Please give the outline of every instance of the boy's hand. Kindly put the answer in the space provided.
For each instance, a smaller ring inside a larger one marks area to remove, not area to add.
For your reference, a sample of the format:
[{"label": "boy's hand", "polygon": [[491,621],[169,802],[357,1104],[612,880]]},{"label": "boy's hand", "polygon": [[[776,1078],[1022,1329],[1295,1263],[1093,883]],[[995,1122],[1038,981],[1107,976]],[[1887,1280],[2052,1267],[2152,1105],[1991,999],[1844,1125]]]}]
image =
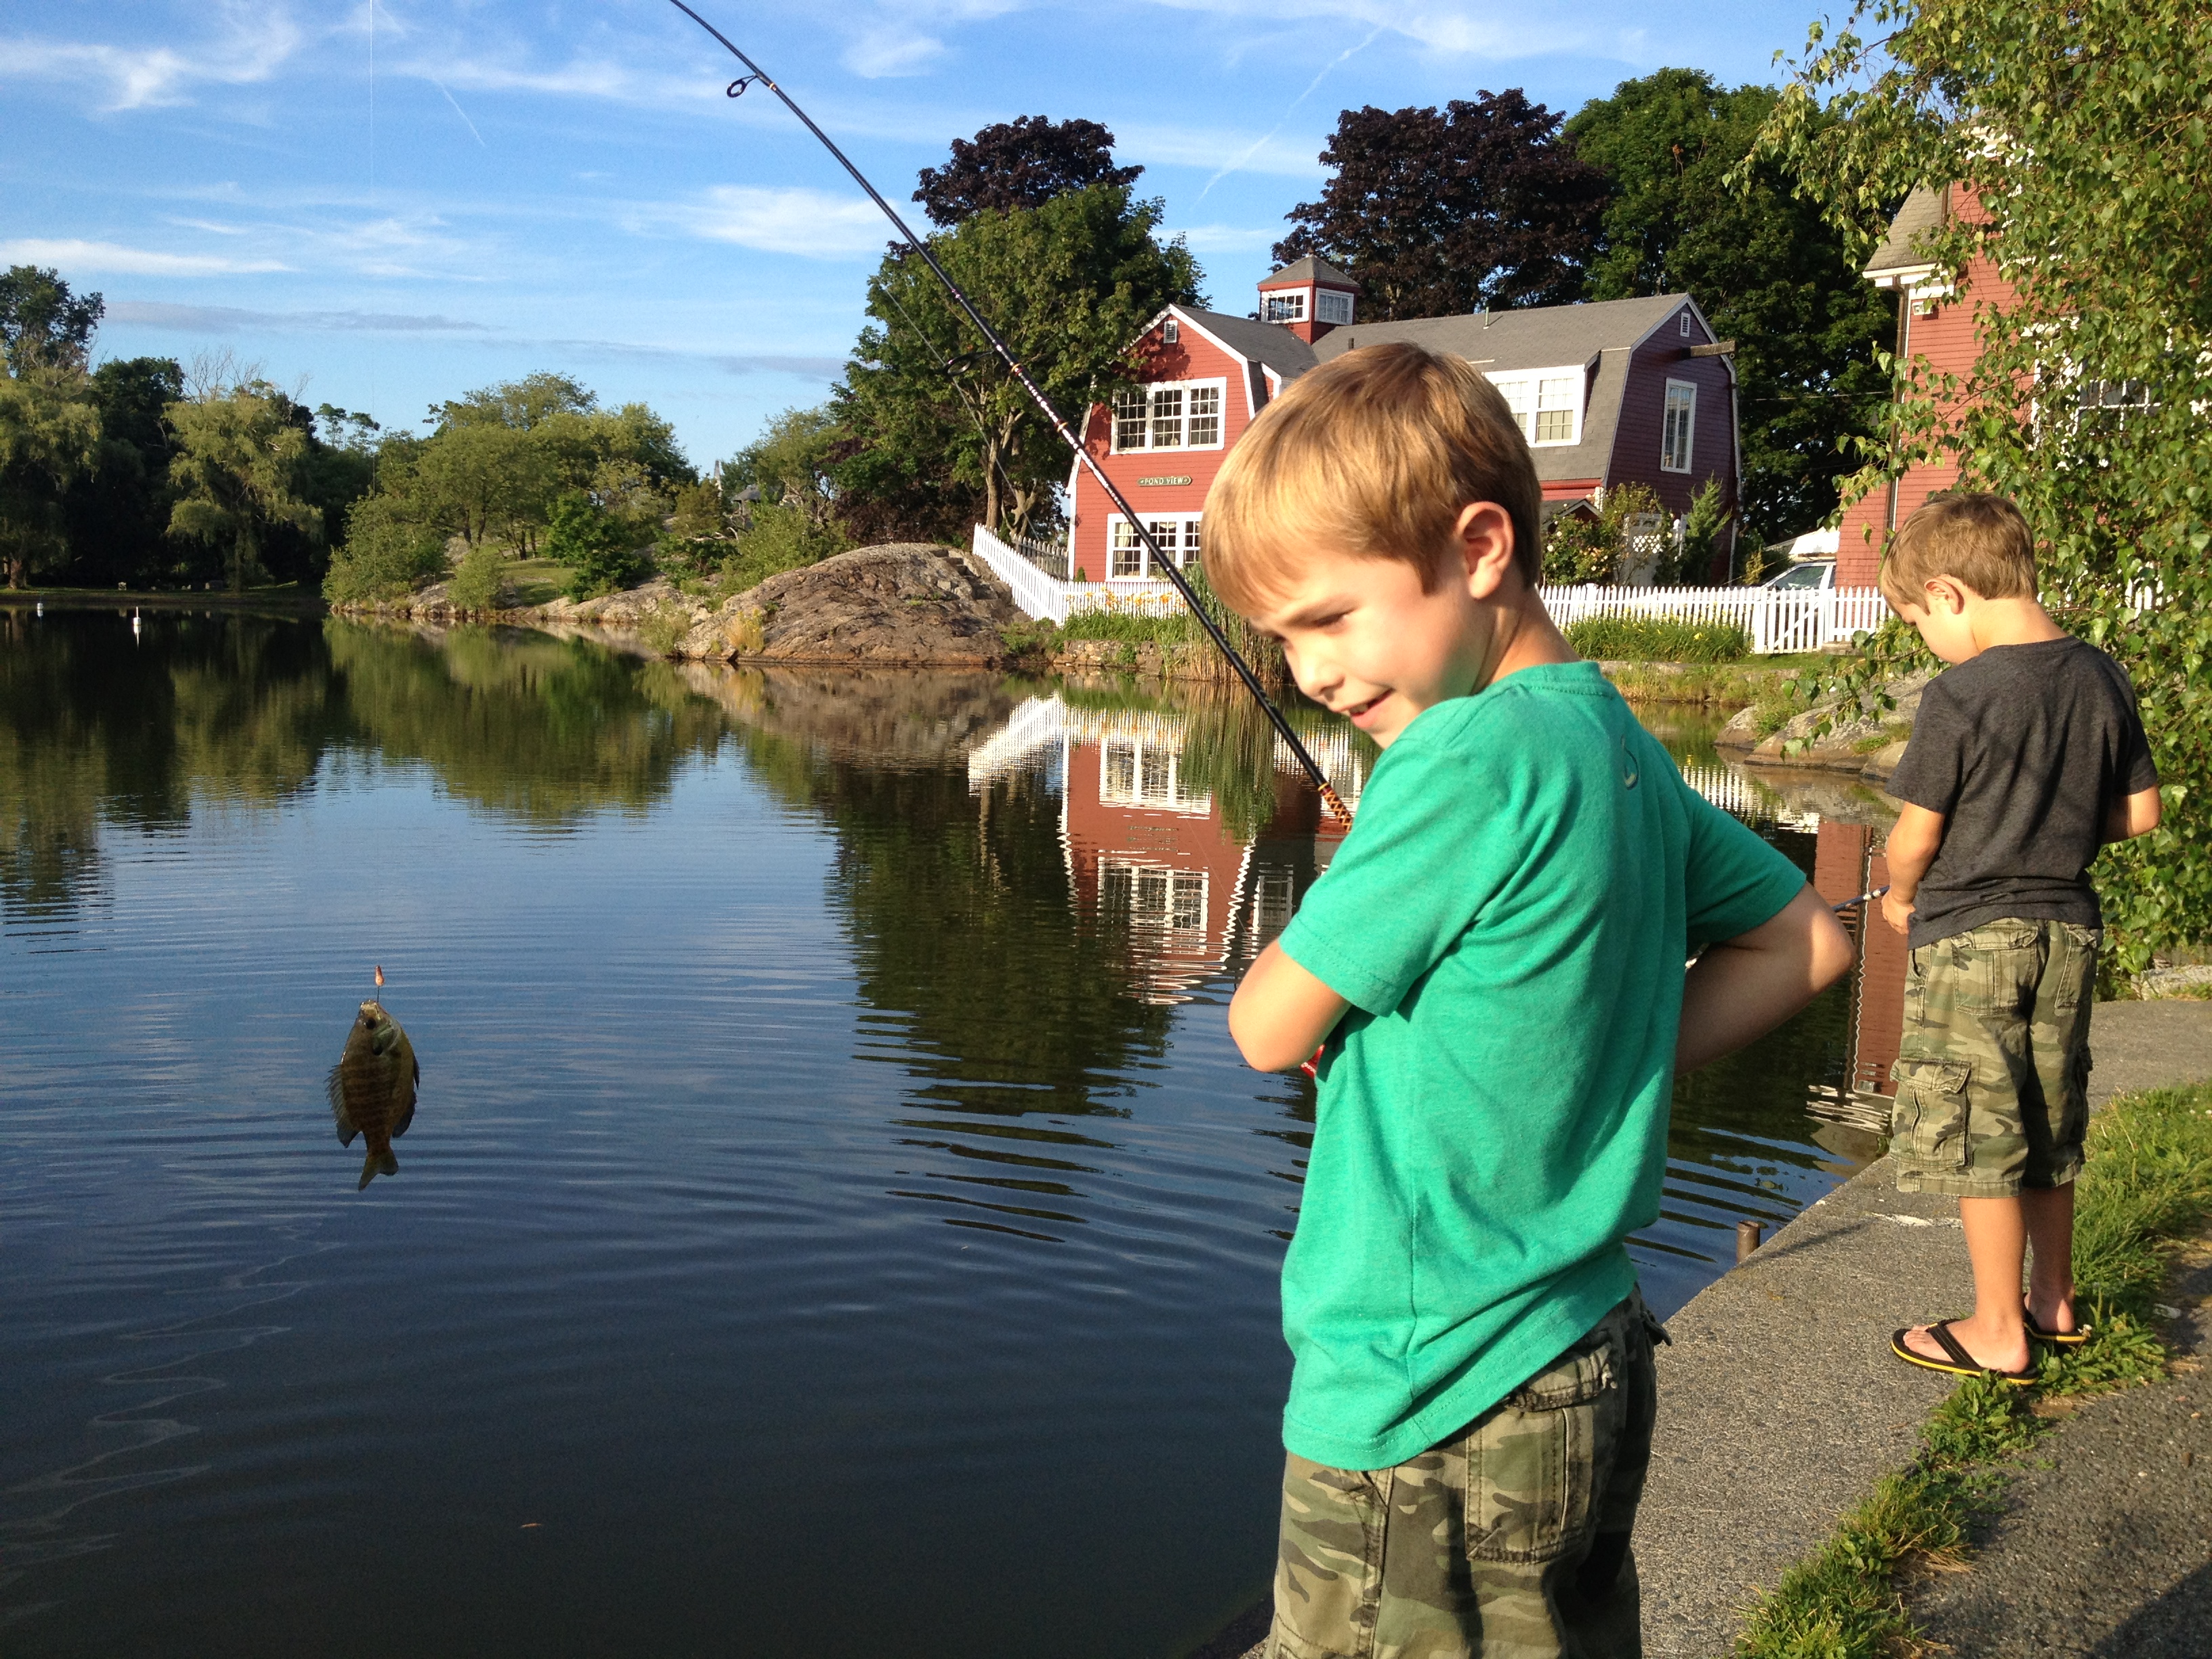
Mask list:
[{"label": "boy's hand", "polygon": [[1332,1030],[1350,1005],[1282,951],[1279,944],[1270,944],[1255,962],[1234,996],[1229,1012],[1230,1031],[1248,1064],[1261,1071],[1285,1071],[1305,1062]]},{"label": "boy's hand", "polygon": [[1893,930],[1901,934],[1908,933],[1911,920],[1917,911],[1917,904],[1910,898],[1900,900],[1893,888],[1883,896],[1881,905],[1883,918]]}]

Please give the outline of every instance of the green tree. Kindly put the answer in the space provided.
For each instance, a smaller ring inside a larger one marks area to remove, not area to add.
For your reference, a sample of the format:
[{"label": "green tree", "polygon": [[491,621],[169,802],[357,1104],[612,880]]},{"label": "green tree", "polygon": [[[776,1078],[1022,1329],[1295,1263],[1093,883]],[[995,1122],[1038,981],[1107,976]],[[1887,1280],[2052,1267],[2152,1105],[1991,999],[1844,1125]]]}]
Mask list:
[{"label": "green tree", "polygon": [[1279,264],[1316,253],[1352,270],[1362,282],[1364,313],[1374,320],[1420,319],[1494,307],[1564,303],[1580,297],[1584,266],[1595,252],[1605,179],[1560,133],[1561,117],[1512,88],[1437,107],[1345,110],[1320,161],[1334,171],[1317,201],[1295,206],[1287,216],[1296,228],[1273,248]]},{"label": "green tree", "polygon": [[645,561],[639,551],[634,529],[583,491],[570,491],[554,504],[546,538],[546,556],[569,566],[568,596],[580,600],[597,597],[633,585],[645,572]]},{"label": "green tree", "polygon": [[389,495],[374,495],[355,502],[347,515],[344,539],[332,555],[323,584],[324,597],[334,604],[375,603],[402,597],[445,576],[448,567],[445,535],[441,528],[410,514],[406,499]]},{"label": "green tree", "polygon": [[100,440],[91,466],[76,478],[64,502],[72,579],[105,587],[120,580],[149,585],[182,579],[187,572],[177,563],[181,550],[167,537],[172,502],[167,477],[171,437],[165,420],[167,407],[184,395],[183,370],[172,358],[109,359],[92,372],[91,385],[100,418]]},{"label": "green tree", "polygon": [[[892,251],[870,283],[867,310],[875,321],[864,329],[832,405],[848,444],[836,471],[840,486],[860,500],[942,494],[944,480],[973,493],[988,524],[1024,531],[1046,507],[1053,485],[1066,477],[1067,451],[1017,382],[957,313],[933,276],[909,252]],[[930,239],[932,249],[1059,409],[1072,417],[1132,376],[1138,331],[1168,302],[1197,301],[1200,270],[1180,239],[1164,244],[1155,237],[1163,210],[1158,201],[1132,199],[1127,186],[1103,183],[1054,197],[1034,209],[981,211]]]},{"label": "green tree", "polygon": [[274,532],[289,527],[314,543],[323,535],[323,513],[306,493],[312,434],[290,416],[296,405],[267,381],[252,380],[173,403],[167,416],[178,443],[168,472],[177,498],[169,521],[173,533],[201,541],[223,551],[228,584],[234,592],[265,577],[262,552]]},{"label": "green tree", "polygon": [[[2212,155],[2212,13],[2197,0],[2085,0],[2058,9],[2035,0],[1879,0],[1857,6],[1837,33],[1819,28],[1766,128],[1765,147],[1795,172],[1859,254],[1884,228],[1887,208],[1912,186],[1953,187],[1980,204],[1925,234],[1921,249],[1976,319],[1979,352],[1969,368],[1944,373],[1919,360],[1907,366],[1847,494],[1878,487],[1920,459],[1955,460],[1966,483],[2011,495],[2035,531],[2043,595],[2072,631],[2114,653],[2132,676],[2161,779],[2166,818],[2154,835],[2107,849],[2096,868],[2118,964],[2132,972],[2156,949],[2212,937],[2212,699],[2204,667],[2212,647],[2212,204],[2202,183]],[[1977,255],[1992,263],[2002,286],[1976,291]]]},{"label": "green tree", "polygon": [[29,574],[59,564],[68,555],[64,495],[95,459],[100,434],[100,413],[86,366],[90,337],[104,307],[100,295],[74,296],[57,271],[19,264],[0,276],[0,352],[4,352],[4,377],[0,379],[0,555],[10,588],[21,587]]},{"label": "green tree", "polygon": [[1771,158],[1747,160],[1781,94],[1756,84],[1725,89],[1704,70],[1664,68],[1587,104],[1565,124],[1577,155],[1606,170],[1610,191],[1603,217],[1605,247],[1589,269],[1588,298],[1605,300],[1675,292],[1692,295],[1722,337],[1735,340],[1744,481],[1742,514],[1756,543],[1813,528],[1838,508],[1837,480],[1856,465],[1844,445],[1871,429],[1889,386],[1878,354],[1894,330],[1894,296],[1868,283],[1818,205],[1795,194],[1791,175]]}]

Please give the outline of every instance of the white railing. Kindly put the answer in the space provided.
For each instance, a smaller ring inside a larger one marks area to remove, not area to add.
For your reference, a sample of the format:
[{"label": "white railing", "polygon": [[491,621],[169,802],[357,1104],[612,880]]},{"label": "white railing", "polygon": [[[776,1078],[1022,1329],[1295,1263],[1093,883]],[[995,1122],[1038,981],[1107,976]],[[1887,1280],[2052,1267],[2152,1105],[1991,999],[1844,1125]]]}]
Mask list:
[{"label": "white railing", "polygon": [[1543,586],[1540,592],[1553,621],[1563,629],[1575,622],[1601,616],[1658,617],[1736,623],[1744,629],[1757,654],[1817,650],[1830,643],[1847,643],[1856,632],[1878,628],[1889,611],[1877,588],[1776,590],[1760,587],[1663,587],[1585,585]]},{"label": "white railing", "polygon": [[1030,617],[1064,623],[1073,615],[1091,611],[1122,610],[1146,614],[1170,614],[1180,610],[1183,603],[1173,583],[1164,580],[1115,580],[1096,582],[1074,582],[1051,576],[980,524],[974,528],[973,551],[1009,587],[1016,605]]}]

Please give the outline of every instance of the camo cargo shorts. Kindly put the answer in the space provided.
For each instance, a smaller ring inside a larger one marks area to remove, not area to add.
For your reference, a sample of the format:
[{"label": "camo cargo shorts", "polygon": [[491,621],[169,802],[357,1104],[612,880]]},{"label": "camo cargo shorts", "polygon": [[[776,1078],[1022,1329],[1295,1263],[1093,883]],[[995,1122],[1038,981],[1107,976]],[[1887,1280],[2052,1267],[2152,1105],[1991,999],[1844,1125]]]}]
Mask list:
[{"label": "camo cargo shorts", "polygon": [[1652,1344],[1666,1334],[1634,1292],[1566,1352],[1453,1437],[1397,1467],[1367,1472],[1335,1469],[1290,1455],[1285,1477],[1274,1617],[1265,1659],[1611,1659],[1641,1655],[1639,1590],[1628,1539],[1649,1462],[1656,1393]]},{"label": "camo cargo shorts", "polygon": [[2017,1196],[2023,1188],[2048,1188],[2070,1182],[2081,1168],[2087,1118],[2088,1038],[2100,933],[2096,928],[2050,920],[1997,921],[1911,951],[1891,1129],[1899,1189],[1974,1198]]}]

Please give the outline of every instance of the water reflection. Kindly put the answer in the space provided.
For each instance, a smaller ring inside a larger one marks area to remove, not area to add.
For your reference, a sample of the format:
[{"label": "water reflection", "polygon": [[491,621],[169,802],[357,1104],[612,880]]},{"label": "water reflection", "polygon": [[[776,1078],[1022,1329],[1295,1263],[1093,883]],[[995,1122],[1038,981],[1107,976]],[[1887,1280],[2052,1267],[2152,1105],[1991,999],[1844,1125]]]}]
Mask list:
[{"label": "water reflection", "polygon": [[[1310,1082],[1243,1068],[1220,1011],[1245,961],[1280,929],[1340,842],[1264,726],[1233,700],[969,676],[683,668],[544,635],[177,617],[148,611],[137,645],[115,614],[0,618],[0,953],[69,951],[0,977],[9,1062],[0,1181],[14,1269],[0,1285],[0,1536],[47,1552],[0,1601],[40,1651],[593,1652],[718,1650],[738,1619],[761,1652],[1115,1656],[1185,1649],[1261,1591],[1272,1540],[1283,1369],[1275,1282],[1315,1118]],[[1852,1166],[1850,1132],[1806,1118],[1806,1089],[1879,1063],[1871,1017],[1842,992],[1677,1095],[1663,1220],[1634,1244],[1654,1304],[1676,1306],[1729,1260],[1737,1218],[1784,1218]],[[393,1008],[433,1060],[434,1180],[390,1182],[364,1203],[335,1185],[326,1129],[300,1109],[334,1059],[332,1014],[363,989],[338,965],[407,958]],[[1856,893],[1842,785],[1815,799],[1733,773],[1689,730],[1674,740],[1699,787],[1747,790],[1741,810],[1820,881]],[[863,1481],[888,1512],[943,1515],[931,1545],[851,1526],[849,1494]],[[1374,754],[1308,710],[1296,718],[1353,799]],[[237,1561],[283,1589],[239,1613]]]}]

